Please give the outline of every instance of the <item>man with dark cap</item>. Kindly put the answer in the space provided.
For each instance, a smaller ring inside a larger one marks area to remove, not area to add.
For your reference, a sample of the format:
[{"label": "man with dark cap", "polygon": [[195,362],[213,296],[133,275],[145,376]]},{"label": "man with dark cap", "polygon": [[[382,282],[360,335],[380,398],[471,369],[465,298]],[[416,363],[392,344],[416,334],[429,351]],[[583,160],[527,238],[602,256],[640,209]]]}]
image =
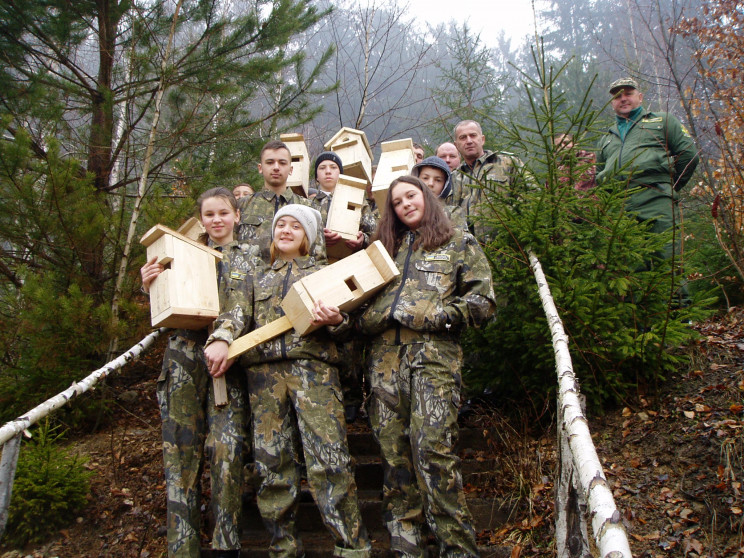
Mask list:
[{"label": "man with dark cap", "polygon": [[[642,107],[643,96],[635,79],[627,77],[615,81],[610,85],[611,104],[616,116],[616,123],[605,132],[598,145],[597,154],[597,183],[611,179],[623,181],[629,193],[626,203],[626,210],[633,213],[641,221],[652,220],[651,231],[657,233],[666,232],[679,222],[678,193],[690,180],[698,163],[698,153],[690,134],[677,118],[667,112],[652,112]],[[671,243],[665,247],[662,257],[670,259],[675,248]]]}]

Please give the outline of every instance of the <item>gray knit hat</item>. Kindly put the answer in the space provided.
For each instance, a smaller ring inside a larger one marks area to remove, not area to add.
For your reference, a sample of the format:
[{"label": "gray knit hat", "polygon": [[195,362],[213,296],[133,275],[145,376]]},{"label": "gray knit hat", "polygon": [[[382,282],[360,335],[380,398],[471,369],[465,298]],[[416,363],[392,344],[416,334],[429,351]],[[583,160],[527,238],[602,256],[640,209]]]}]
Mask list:
[{"label": "gray knit hat", "polygon": [[430,156],[413,166],[411,173],[414,177],[419,177],[422,167],[430,166],[431,167],[436,168],[444,172],[445,176],[445,184],[438,197],[445,200],[452,190],[451,173],[449,167],[445,161],[437,156]]},{"label": "gray knit hat", "polygon": [[302,226],[308,239],[310,247],[314,244],[319,231],[322,227],[321,219],[322,219],[320,212],[310,207],[299,204],[290,204],[284,206],[275,214],[272,224],[272,239],[273,241],[274,231],[277,221],[284,216],[290,216],[296,219]]},{"label": "gray knit hat", "polygon": [[341,174],[343,174],[343,165],[339,156],[335,153],[331,151],[326,151],[319,154],[315,161],[314,167],[316,179],[317,177],[317,170],[320,163],[324,161],[329,160],[335,163],[339,168]]}]

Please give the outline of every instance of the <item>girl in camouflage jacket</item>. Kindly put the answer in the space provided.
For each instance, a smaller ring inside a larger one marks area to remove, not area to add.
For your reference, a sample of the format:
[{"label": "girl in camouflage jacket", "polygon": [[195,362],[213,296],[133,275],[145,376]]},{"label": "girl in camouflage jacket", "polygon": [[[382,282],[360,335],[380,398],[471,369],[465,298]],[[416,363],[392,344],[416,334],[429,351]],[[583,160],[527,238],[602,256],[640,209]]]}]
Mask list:
[{"label": "girl in camouflage jacket", "polygon": [[465,326],[481,326],[493,314],[495,306],[490,267],[478,243],[471,234],[453,225],[428,187],[417,177],[405,176],[394,180],[388,192],[385,210],[376,234],[396,262],[401,274],[379,294],[359,316],[357,326],[368,338],[367,376],[370,389],[369,418],[382,452],[384,464],[384,519],[391,536],[391,547],[396,556],[424,557],[421,529],[424,519],[438,540],[441,556],[478,556],[471,516],[466,506],[458,457],[453,453],[458,434],[457,416],[460,400],[462,353],[458,335]]},{"label": "girl in camouflage jacket", "polygon": [[[272,536],[270,555],[274,557],[303,556],[302,544],[297,535],[295,519],[299,504],[301,475],[300,456],[296,455],[295,442],[300,439],[307,469],[307,479],[324,522],[336,540],[334,556],[369,557],[371,547],[361,518],[346,437],[346,428],[337,368],[338,357],[336,346],[324,328],[302,337],[293,330],[260,345],[241,356],[241,365],[246,366],[253,425],[254,456],[261,483],[256,500],[264,521]],[[293,203],[282,208],[274,216],[270,268],[255,270],[252,295],[242,301],[240,313],[227,308],[224,323],[229,323],[233,316],[246,316],[244,333],[272,322],[283,315],[280,304],[294,282],[320,268],[309,253],[321,227],[319,211]],[[333,332],[349,328],[348,316],[319,301],[315,304],[313,325],[328,325]],[[223,336],[225,326],[214,331],[206,350],[208,362],[217,370],[224,366],[231,335]]]},{"label": "girl in camouflage jacket", "polygon": [[[201,554],[200,527],[200,497],[199,482],[205,450],[209,453],[211,481],[211,504],[215,522],[212,538],[214,557],[239,557],[242,483],[242,464],[247,416],[244,380],[237,369],[230,370],[226,376],[229,399],[228,406],[215,408],[213,391],[202,348],[207,338],[207,329],[196,331],[181,329],[172,332],[164,356],[162,371],[157,384],[157,394],[161,412],[164,462],[167,493],[167,529],[168,553],[169,557],[198,558]],[[218,287],[221,306],[246,286],[245,279],[250,266],[249,256],[233,239],[233,232],[239,220],[238,204],[232,193],[225,188],[213,188],[204,193],[198,200],[200,219],[206,230],[203,242],[223,252],[223,259],[218,265]],[[165,268],[152,259],[141,268],[143,288],[147,292],[151,283]]]}]

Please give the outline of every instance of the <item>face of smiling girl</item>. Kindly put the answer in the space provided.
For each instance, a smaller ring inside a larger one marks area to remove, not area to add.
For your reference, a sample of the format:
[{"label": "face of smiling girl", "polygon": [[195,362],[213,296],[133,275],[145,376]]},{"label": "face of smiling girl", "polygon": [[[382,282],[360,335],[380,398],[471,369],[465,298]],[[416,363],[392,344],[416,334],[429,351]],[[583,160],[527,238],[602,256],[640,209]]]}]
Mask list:
[{"label": "face of smiling girl", "polygon": [[239,213],[231,205],[228,200],[222,197],[211,197],[204,200],[201,205],[200,220],[211,240],[217,245],[222,246],[233,240],[233,232],[235,227],[239,221]]},{"label": "face of smiling girl", "polygon": [[301,256],[301,247],[306,236],[304,229],[298,220],[293,217],[286,215],[278,219],[274,228],[274,243],[282,259],[288,261]]},{"label": "face of smiling girl", "polygon": [[424,216],[425,202],[422,191],[414,185],[403,182],[399,182],[392,188],[391,197],[392,206],[399,220],[411,230],[417,229],[421,222]]}]

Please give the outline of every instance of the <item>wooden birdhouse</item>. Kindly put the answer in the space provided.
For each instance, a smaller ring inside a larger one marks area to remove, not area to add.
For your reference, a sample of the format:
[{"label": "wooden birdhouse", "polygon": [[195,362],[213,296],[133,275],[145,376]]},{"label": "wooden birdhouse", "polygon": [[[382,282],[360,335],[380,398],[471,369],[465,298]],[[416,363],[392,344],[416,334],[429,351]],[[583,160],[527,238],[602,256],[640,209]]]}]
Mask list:
[{"label": "wooden birdhouse", "polygon": [[290,151],[292,166],[292,173],[288,176],[287,185],[296,193],[304,197],[308,197],[308,191],[310,183],[310,159],[303,135],[298,133],[280,134],[280,140],[286,144]]},{"label": "wooden birdhouse", "polygon": [[[326,228],[341,235],[344,240],[352,240],[356,238],[359,230],[366,193],[366,181],[345,175],[340,175],[333,194],[327,217]],[[329,259],[339,260],[344,258],[353,253],[344,242],[339,242],[334,245],[326,247]]]},{"label": "wooden birdhouse", "polygon": [[352,254],[344,259],[323,268],[301,279],[293,284],[281,304],[286,315],[237,339],[230,345],[228,357],[233,358],[268,340],[293,328],[302,336],[320,327],[312,325],[312,311],[316,300],[322,300],[326,305],[335,306],[344,311],[352,310],[360,306],[401,273],[380,241],[376,241],[366,249]]},{"label": "wooden birdhouse", "polygon": [[147,247],[147,261],[154,257],[166,268],[150,285],[151,322],[153,327],[166,327],[190,329],[200,329],[210,324],[219,314],[219,303],[216,273],[216,262],[222,259],[222,253],[210,248],[162,225],[156,225],[142,237],[141,243]]},{"label": "wooden birdhouse", "polygon": [[390,183],[396,178],[410,173],[415,163],[415,156],[412,139],[406,138],[381,143],[381,153],[372,187],[372,194],[381,216],[385,209],[385,203]]},{"label": "wooden birdhouse", "polygon": [[195,217],[191,217],[178,228],[176,232],[192,240],[197,241],[202,234],[206,232],[199,219]]},{"label": "wooden birdhouse", "polygon": [[344,127],[339,131],[323,146],[325,150],[335,152],[340,158],[342,162],[344,175],[351,176],[366,181],[367,183],[371,182],[372,170],[372,151],[366,137],[365,133],[360,130]]}]

